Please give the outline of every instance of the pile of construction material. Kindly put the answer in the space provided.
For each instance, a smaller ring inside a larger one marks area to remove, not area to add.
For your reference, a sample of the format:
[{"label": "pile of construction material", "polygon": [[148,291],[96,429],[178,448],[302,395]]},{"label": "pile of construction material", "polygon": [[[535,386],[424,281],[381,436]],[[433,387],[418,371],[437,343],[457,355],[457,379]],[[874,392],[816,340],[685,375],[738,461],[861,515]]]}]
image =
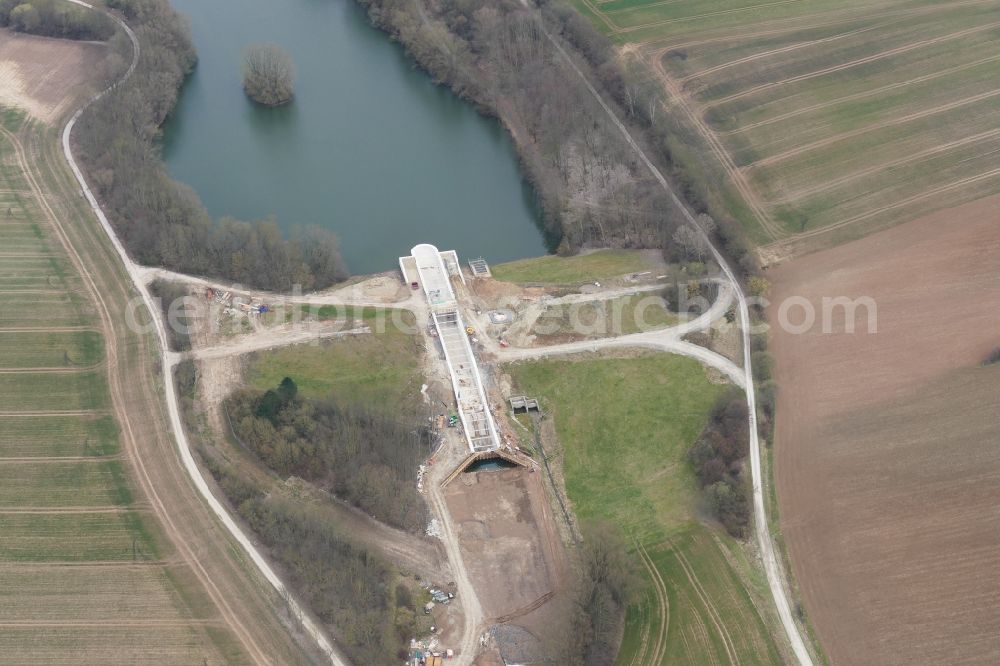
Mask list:
[{"label": "pile of construction material", "polygon": [[258,299],[244,295],[235,295],[230,291],[225,291],[208,288],[206,291],[206,299],[213,300],[224,308],[224,313],[233,316],[243,313],[250,315],[260,315],[269,312],[269,306],[263,303]]}]

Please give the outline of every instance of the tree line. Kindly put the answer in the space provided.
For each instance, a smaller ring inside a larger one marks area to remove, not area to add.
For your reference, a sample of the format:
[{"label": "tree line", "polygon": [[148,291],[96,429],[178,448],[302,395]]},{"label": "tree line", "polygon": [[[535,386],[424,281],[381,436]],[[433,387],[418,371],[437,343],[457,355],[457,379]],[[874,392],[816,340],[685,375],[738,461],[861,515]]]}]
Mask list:
[{"label": "tree line", "polygon": [[[242,471],[229,457],[196,438],[198,454],[235,514],[243,520],[279,568],[283,579],[301,600],[326,626],[353,664],[392,664],[413,632],[407,631],[406,620],[415,617],[418,611],[413,600],[408,598],[402,609],[394,588],[400,579],[400,572],[365,545],[356,541],[340,527],[335,514],[321,504],[305,503],[285,496],[275,490],[280,484],[268,489]],[[192,434],[202,432],[197,412],[198,371],[194,361],[187,360],[178,364],[175,374],[185,425]]]},{"label": "tree line", "polygon": [[750,518],[750,504],[748,487],[743,475],[744,460],[748,452],[749,432],[745,397],[741,389],[733,388],[720,396],[711,410],[709,422],[699,438],[689,451],[689,458],[709,505],[715,516],[732,536],[740,538],[745,537]]},{"label": "tree line", "polygon": [[300,397],[293,379],[285,378],[279,387],[264,392],[250,389],[237,391],[226,400],[226,407],[236,438],[260,459],[262,463],[282,477],[295,475],[323,488],[381,521],[398,528],[415,532],[425,528],[429,515],[426,506],[416,489],[416,474],[419,464],[429,455],[432,445],[431,433],[420,419],[405,421],[386,413],[360,405],[343,404],[333,400],[311,400]]},{"label": "tree line", "polygon": [[756,262],[739,225],[721,208],[708,209],[715,198],[704,191],[704,182],[674,162],[675,129],[663,109],[663,89],[647,72],[626,68],[609,41],[564,0],[539,0],[540,13],[516,0],[448,0],[437,3],[415,3],[408,0],[358,0],[367,8],[371,23],[389,32],[432,77],[474,104],[482,113],[499,118],[514,139],[526,179],[533,185],[542,210],[545,230],[565,254],[590,246],[672,249],[676,231],[684,226],[684,216],[649,173],[575,72],[566,64],[544,34],[551,33],[629,127],[696,212],[710,214],[721,223],[708,230],[745,274],[756,270]]},{"label": "tree line", "polygon": [[[75,136],[88,181],[103,204],[120,238],[137,261],[182,272],[213,277],[271,290],[289,290],[296,283],[306,289],[322,289],[348,276],[335,235],[315,226],[295,231],[288,240],[273,220],[247,222],[226,218],[214,222],[192,189],[174,181],[165,170],[158,144],[162,124],[174,108],[182,82],[197,62],[187,23],[172,10],[167,0],[109,0],[107,5],[122,12],[134,30],[142,48],[136,70],[130,78],[90,107],[81,116]],[[113,41],[118,56],[109,60],[108,81],[116,80],[131,58],[131,44],[120,34]]]},{"label": "tree line", "polygon": [[354,543],[320,508],[271,493],[266,493],[252,481],[239,475],[228,462],[206,457],[206,464],[229,501],[280,565],[290,586],[334,635],[339,645],[353,662],[359,664],[393,664],[403,644],[394,627],[394,607],[390,602],[396,574],[389,564],[362,545]]},{"label": "tree line", "polygon": [[633,564],[618,526],[600,520],[582,524],[583,540],[579,547],[580,565],[578,574],[569,592],[571,607],[567,628],[555,651],[561,658],[557,663],[591,666],[605,666],[612,663],[618,651],[626,612],[636,585]]},{"label": "tree line", "polygon": [[95,41],[106,41],[115,33],[115,25],[106,15],[60,0],[0,0],[0,27],[9,27],[15,31],[50,37]]},{"label": "tree line", "polygon": [[456,0],[438,3],[414,3],[407,0],[359,0],[367,7],[371,21],[402,43],[412,57],[438,81],[447,85],[485,114],[498,117],[513,137],[525,176],[533,186],[541,206],[546,234],[559,243],[561,252],[570,253],[587,246],[663,247],[681,220],[680,213],[640,163],[623,137],[546,37],[539,14],[512,0],[485,3],[480,0]]}]

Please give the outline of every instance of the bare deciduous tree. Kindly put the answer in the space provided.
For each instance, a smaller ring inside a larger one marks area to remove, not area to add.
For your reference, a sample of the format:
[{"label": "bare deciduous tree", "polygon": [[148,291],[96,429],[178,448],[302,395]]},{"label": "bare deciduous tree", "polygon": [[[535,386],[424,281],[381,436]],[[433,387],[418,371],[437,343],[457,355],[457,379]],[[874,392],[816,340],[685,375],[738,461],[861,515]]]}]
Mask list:
[{"label": "bare deciduous tree", "polygon": [[686,225],[678,228],[673,235],[673,241],[683,252],[688,259],[696,259],[701,261],[706,253],[707,249],[707,245],[703,236],[690,226]]},{"label": "bare deciduous tree", "polygon": [[295,73],[294,63],[289,55],[276,44],[267,43],[251,45],[246,51],[244,60],[243,87],[249,97],[259,103],[269,106],[278,106],[289,102],[293,96]]}]

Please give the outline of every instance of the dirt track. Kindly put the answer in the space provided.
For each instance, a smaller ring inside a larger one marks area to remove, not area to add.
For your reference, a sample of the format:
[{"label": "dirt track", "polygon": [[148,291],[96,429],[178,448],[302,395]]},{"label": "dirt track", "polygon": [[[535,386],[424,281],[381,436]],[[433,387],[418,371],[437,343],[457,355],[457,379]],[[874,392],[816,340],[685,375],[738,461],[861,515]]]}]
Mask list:
[{"label": "dirt track", "polygon": [[773,335],[779,396],[775,449],[777,488],[784,536],[806,609],[833,664],[996,663],[1000,650],[1000,535],[995,518],[1000,489],[1000,366],[978,367],[990,348],[1000,345],[1000,197],[992,197],[933,215],[841,247],[794,261],[769,272],[776,285],[772,301],[798,295],[817,303],[822,296],[871,296],[878,304],[878,333],[845,334],[842,320],[835,320],[834,334]]}]

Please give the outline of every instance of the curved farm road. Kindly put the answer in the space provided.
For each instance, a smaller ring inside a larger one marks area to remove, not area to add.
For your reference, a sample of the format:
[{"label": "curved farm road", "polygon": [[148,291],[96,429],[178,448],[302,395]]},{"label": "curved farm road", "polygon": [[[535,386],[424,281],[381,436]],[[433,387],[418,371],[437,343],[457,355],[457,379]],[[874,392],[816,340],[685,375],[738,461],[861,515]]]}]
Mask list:
[{"label": "curved farm road", "polygon": [[124,352],[121,347],[122,337],[115,327],[105,290],[101,287],[77,246],[67,235],[66,227],[45,195],[34,167],[28,160],[25,147],[20,138],[3,127],[0,132],[11,142],[19,167],[56,237],[65,250],[70,261],[83,280],[86,290],[95,303],[106,345],[109,390],[116,419],[120,427],[123,447],[135,472],[133,477],[149,501],[168,536],[178,549],[183,560],[192,570],[221,613],[226,624],[232,630],[254,663],[265,664],[268,660],[258,643],[240,620],[234,616],[232,609],[218,587],[202,565],[191,546],[177,529],[175,517],[171,515],[153,483],[153,477],[139,451],[140,443],[126,397],[126,380],[118,371],[122,364]]},{"label": "curved farm road", "polygon": [[[60,236],[98,301],[109,348],[108,358],[114,402],[136,475],[171,539],[202,583],[253,663],[295,663],[311,660],[296,641],[303,630],[309,636],[311,652],[319,648],[333,665],[346,664],[318,624],[296,602],[265,558],[215,497],[192,456],[181,421],[163,324],[140,272],[125,251],[88,186],[73,156],[71,135],[82,108],[73,115],[62,132],[61,157],[54,142],[39,140],[38,163],[47,170],[44,180],[66,210],[51,214]],[[134,331],[127,325],[137,293],[154,320],[155,336]],[[127,24],[113,16],[134,44],[134,60],[122,80],[134,72],[140,44]],[[85,224],[61,225],[61,218],[88,220]],[[79,0],[66,0],[93,10],[94,6]],[[101,226],[88,223],[95,215]],[[297,625],[291,633],[284,624]],[[79,198],[81,188],[87,204]]]},{"label": "curved farm road", "polygon": [[[747,400],[750,440],[749,452],[753,490],[754,527],[763,566],[778,615],[796,658],[804,666],[812,666],[812,658],[792,614],[788,598],[785,593],[784,572],[777,562],[774,543],[771,538],[764,499],[760,441],[756,419],[756,398],[752,373],[749,307],[741,286],[728,262],[697,223],[687,206],[682,202],[661,172],[638,145],[625,126],[554,37],[543,26],[544,34],[571,69],[578,75],[629,144],[691,226],[701,233],[709,245],[712,254],[731,284],[737,299],[739,318],[743,341],[743,374]],[[521,1],[527,6],[526,0]]]}]

